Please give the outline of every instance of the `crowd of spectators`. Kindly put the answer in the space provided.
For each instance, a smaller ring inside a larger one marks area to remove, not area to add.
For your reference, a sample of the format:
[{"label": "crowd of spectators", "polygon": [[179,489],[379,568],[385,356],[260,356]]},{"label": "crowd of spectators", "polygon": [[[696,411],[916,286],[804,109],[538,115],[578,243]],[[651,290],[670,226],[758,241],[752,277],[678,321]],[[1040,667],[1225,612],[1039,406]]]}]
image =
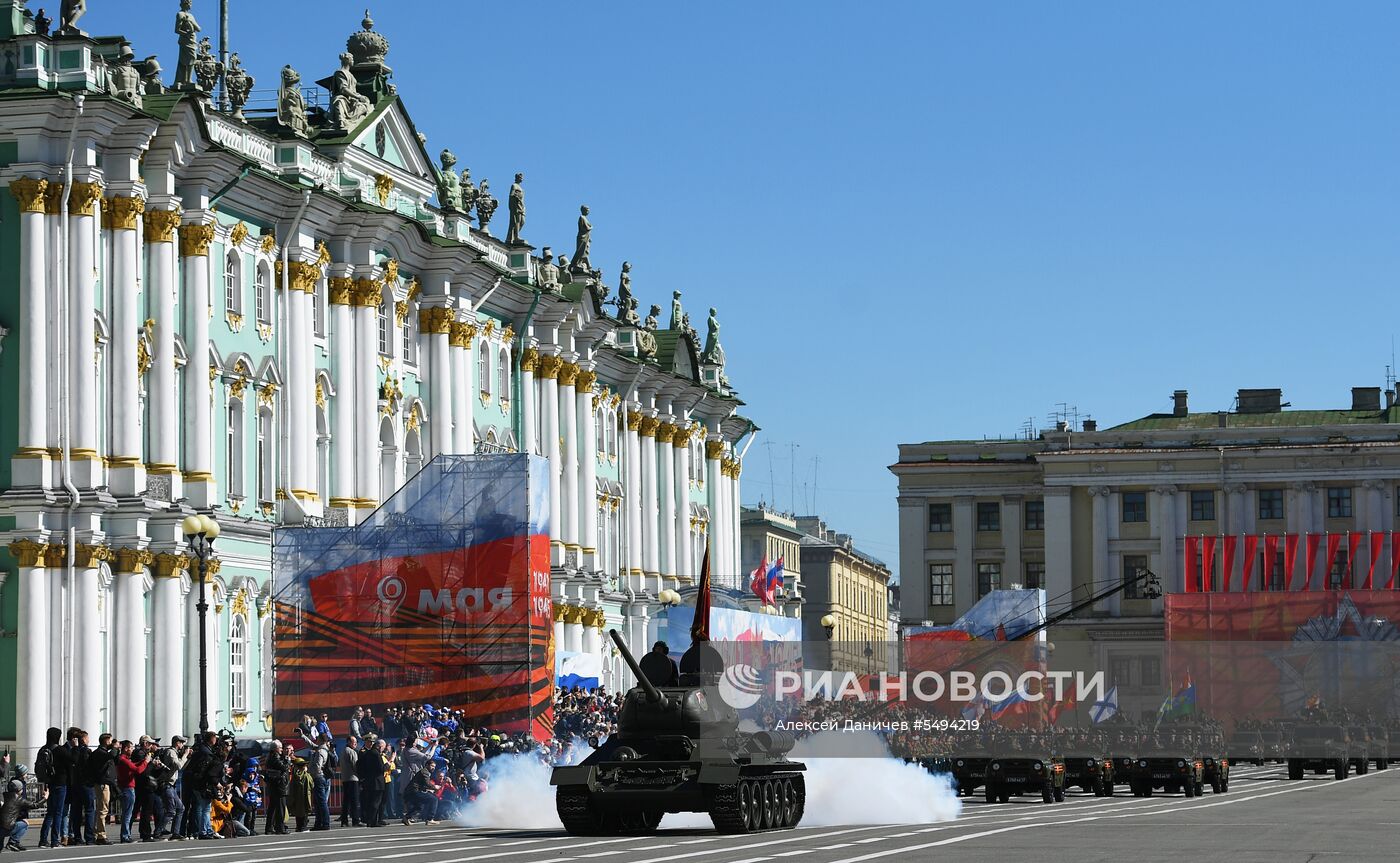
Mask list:
[{"label": "crowd of spectators", "polygon": [[165,742],[145,735],[132,742],[101,734],[94,745],[81,728],[51,729],[33,765],[11,764],[8,754],[0,758],[0,775],[7,777],[0,806],[0,850],[23,851],[31,813],[43,812],[38,847],[238,838],[261,830],[265,834],[331,830],[333,807],[342,826],[382,827],[390,820],[433,824],[454,818],[487,789],[491,758],[522,754],[549,763],[572,760],[575,748],[602,740],[615,731],[621,696],[599,690],[561,689],[555,691],[553,737],[540,742],[527,731],[508,731],[472,726],[464,710],[424,704],[390,707],[379,716],[369,707],[355,707],[345,719],[333,720],[328,712],[304,716],[288,737],[264,742],[236,740],[231,733],[204,732],[192,742],[178,735]]}]

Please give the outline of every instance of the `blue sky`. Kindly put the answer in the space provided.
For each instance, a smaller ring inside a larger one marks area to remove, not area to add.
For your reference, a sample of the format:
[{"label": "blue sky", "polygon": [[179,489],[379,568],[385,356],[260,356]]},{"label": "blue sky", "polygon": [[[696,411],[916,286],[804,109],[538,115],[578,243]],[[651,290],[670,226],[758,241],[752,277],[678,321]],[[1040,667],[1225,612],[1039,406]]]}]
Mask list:
[{"label": "blue sky", "polygon": [[[457,3],[400,0],[371,6],[377,28],[390,39],[395,80],[432,152],[444,147],[503,192],[515,170],[525,171],[531,243],[571,248],[578,203],[591,205],[595,260],[614,282],[621,260],[630,259],[642,308],[680,289],[695,320],[717,305],[731,378],[763,431],[746,458],[743,498],[821,514],[872,554],[897,564],[895,482],[887,470],[901,441],[1014,435],[1030,417],[1041,427],[1060,401],[1109,425],[1169,407],[1173,388],[1190,389],[1193,410],[1229,409],[1236,388],[1280,386],[1295,407],[1347,407],[1350,386],[1381,385],[1392,350],[1392,296],[1400,266],[1400,48],[1400,7],[1382,3],[1117,3],[761,2]],[[364,8],[352,2],[232,0],[231,43],[264,89],[288,61],[309,81],[329,74]],[[124,4],[95,0],[82,26],[94,34],[128,34],[138,57],[156,52],[173,73],[175,2]],[[217,2],[196,0],[195,13],[207,33],[217,34]]]}]

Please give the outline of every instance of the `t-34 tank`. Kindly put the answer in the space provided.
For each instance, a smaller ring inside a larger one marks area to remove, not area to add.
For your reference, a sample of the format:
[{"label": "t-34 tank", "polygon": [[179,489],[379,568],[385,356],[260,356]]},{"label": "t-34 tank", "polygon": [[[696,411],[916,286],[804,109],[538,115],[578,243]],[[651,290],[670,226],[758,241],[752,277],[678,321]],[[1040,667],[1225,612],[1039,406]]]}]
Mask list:
[{"label": "t-34 tank", "polygon": [[581,836],[655,831],[665,812],[706,812],[720,833],[747,833],[796,827],[804,813],[804,765],[786,758],[795,738],[785,732],[739,732],[736,711],[721,698],[717,685],[724,660],[707,641],[696,641],[682,658],[678,680],[674,664],[664,654],[652,653],[639,665],[614,629],[610,636],[640,684],[627,693],[618,718],[619,730],[577,766],[555,766],[552,775],[559,816],[567,832]]}]

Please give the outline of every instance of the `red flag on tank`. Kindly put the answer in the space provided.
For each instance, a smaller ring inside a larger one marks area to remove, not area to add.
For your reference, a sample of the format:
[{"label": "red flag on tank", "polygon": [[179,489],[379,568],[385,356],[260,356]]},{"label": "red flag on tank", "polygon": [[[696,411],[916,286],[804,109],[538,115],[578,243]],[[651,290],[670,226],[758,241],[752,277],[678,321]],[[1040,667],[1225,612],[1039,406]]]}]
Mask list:
[{"label": "red flag on tank", "polygon": [[710,564],[709,549],[707,545],[703,558],[694,614],[691,630],[691,637],[693,642],[706,642],[710,640],[709,631],[709,624],[711,601],[710,572]]}]

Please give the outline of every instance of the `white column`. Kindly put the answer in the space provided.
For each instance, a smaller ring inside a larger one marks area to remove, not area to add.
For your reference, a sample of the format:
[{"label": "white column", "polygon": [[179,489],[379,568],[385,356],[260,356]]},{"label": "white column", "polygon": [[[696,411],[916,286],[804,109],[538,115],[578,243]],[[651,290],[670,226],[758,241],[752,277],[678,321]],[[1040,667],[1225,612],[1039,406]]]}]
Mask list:
[{"label": "white column", "polygon": [[1089,490],[1092,500],[1092,564],[1091,575],[1092,581],[1091,590],[1098,591],[1107,586],[1108,574],[1108,542],[1110,489],[1103,487],[1094,487]]},{"label": "white column", "polygon": [[562,538],[568,550],[577,555],[580,549],[579,510],[579,494],[578,411],[574,384],[579,371],[578,367],[570,362],[564,362],[560,368],[558,389],[560,434],[563,439],[563,454],[561,476],[561,513],[563,520]]},{"label": "white column", "polygon": [[565,636],[566,650],[573,652],[581,652],[583,649],[583,631],[584,627],[582,623],[575,621],[566,622],[565,627]]},{"label": "white column", "polygon": [[[280,399],[281,415],[288,424],[286,438],[289,444],[285,454],[287,491],[301,502],[302,507],[310,507],[312,498],[315,494],[316,446],[314,355],[314,328],[311,308],[319,269],[315,264],[289,259],[286,277],[288,289],[281,297],[286,304],[286,328],[287,363],[284,396]],[[281,292],[282,278],[278,278],[277,290]],[[288,254],[300,253],[300,248],[293,248]]]},{"label": "white column", "polygon": [[975,542],[974,499],[965,495],[953,499],[953,524],[955,557],[954,564],[954,598],[955,612],[960,615],[978,601],[978,584],[973,553]]},{"label": "white column", "polygon": [[148,245],[147,309],[153,321],[154,347],[151,368],[147,375],[150,410],[150,455],[149,472],[170,476],[172,497],[183,496],[178,471],[178,411],[176,387],[175,346],[176,319],[175,312],[175,230],[180,218],[179,210],[150,210],[145,215],[145,240]]},{"label": "white column", "polygon": [[16,761],[32,765],[37,751],[45,742],[46,729],[53,723],[48,708],[48,699],[42,695],[53,685],[54,674],[50,662],[49,640],[52,617],[49,608],[49,573],[44,564],[45,546],[23,538],[9,546],[10,554],[18,563],[18,603],[17,616],[20,623],[17,634],[16,692],[23,697],[16,698]]},{"label": "white column", "polygon": [[152,673],[152,689],[153,721],[148,733],[166,740],[173,734],[187,734],[189,730],[184,724],[184,685],[185,677],[183,643],[183,597],[187,589],[182,579],[186,557],[167,552],[156,555],[152,596],[153,640]]},{"label": "white column", "polygon": [[566,650],[565,625],[563,614],[564,612],[563,608],[556,605],[553,623],[553,633],[554,645],[556,650]]},{"label": "white column", "polygon": [[80,487],[90,487],[101,484],[101,464],[97,450],[97,421],[98,401],[96,389],[94,309],[95,304],[94,213],[102,189],[97,183],[73,183],[70,197],[68,279],[68,310],[66,329],[69,336],[68,387],[71,417],[69,447],[75,484]]},{"label": "white column", "polygon": [[352,294],[353,313],[355,320],[355,353],[354,368],[355,396],[354,419],[356,427],[355,445],[357,502],[362,509],[376,507],[381,498],[379,453],[378,366],[378,307],[381,300],[381,285],[368,278],[358,278]]},{"label": "white column", "polygon": [[689,495],[690,482],[688,448],[690,429],[680,428],[675,433],[672,440],[671,456],[673,463],[673,470],[675,498],[674,511],[674,541],[675,553],[674,574],[682,579],[690,578],[697,574],[691,559],[691,545]]},{"label": "white column", "polygon": [[592,654],[602,654],[602,648],[601,629],[597,626],[591,625],[584,625],[582,634],[583,640],[582,648],[584,652]]},{"label": "white column", "polygon": [[73,699],[72,722],[81,728],[94,730],[101,727],[102,710],[106,705],[102,698],[102,689],[97,683],[103,676],[100,622],[98,614],[99,580],[98,568],[101,556],[107,549],[82,544],[78,544],[72,584],[73,670]]},{"label": "white column", "polygon": [[110,360],[113,420],[110,485],[117,496],[130,496],[141,490],[144,470],[140,462],[143,450],[139,419],[140,400],[137,356],[138,333],[142,324],[138,301],[140,260],[137,229],[139,214],[144,211],[145,199],[138,197],[114,197],[108,202],[113,250],[113,269],[109,282],[112,293],[111,307],[113,311]]},{"label": "white column", "polygon": [[1072,510],[1070,489],[1061,487],[1046,487],[1044,496],[1045,518],[1046,590],[1047,600],[1053,604],[1048,607],[1047,612],[1052,614],[1068,607],[1072,603],[1071,592],[1073,587],[1072,532]]},{"label": "white column", "polygon": [[330,406],[330,418],[332,429],[332,450],[334,461],[329,505],[337,508],[354,509],[358,490],[355,480],[356,465],[355,425],[355,400],[354,329],[353,308],[350,304],[354,280],[346,276],[332,276],[328,281],[332,332],[331,344],[337,392]]},{"label": "white column", "polygon": [[[50,353],[48,346],[47,231],[44,197],[49,181],[22,177],[12,182],[9,187],[20,208],[19,291],[20,322],[19,343],[18,445],[15,462],[23,459],[27,464],[15,464],[14,485],[49,485],[48,471],[44,469],[48,442],[47,410],[50,402],[48,380]],[[39,706],[26,703],[21,715],[42,712]],[[21,593],[25,591],[24,583],[43,576],[27,578],[21,576]],[[36,729],[42,746],[46,725]],[[29,744],[21,737],[21,748]],[[28,692],[21,684],[19,692]],[[42,559],[37,569],[42,572]]]},{"label": "white column", "polygon": [[455,454],[469,454],[473,446],[470,412],[471,399],[474,395],[470,387],[470,373],[471,359],[469,353],[470,339],[466,337],[463,322],[449,321],[449,363],[451,371],[451,395],[452,445],[449,450]]},{"label": "white column", "polygon": [[[184,645],[186,656],[186,714],[183,727],[190,730],[197,730],[200,713],[200,683],[198,671],[200,629],[197,609],[199,589],[199,563],[192,557],[190,563],[190,574],[193,584],[184,602],[187,635]],[[221,727],[218,715],[224,690],[221,671],[226,665],[218,659],[227,648],[217,642],[217,617],[215,610],[212,575],[206,585],[208,608],[204,627],[208,673],[206,708],[210,728],[216,730]]]},{"label": "white column", "polygon": [[736,456],[732,465],[732,475],[730,479],[730,489],[731,503],[729,515],[730,519],[730,572],[743,578],[740,534],[741,504],[740,481],[742,469],[742,464]]},{"label": "white column", "polygon": [[580,474],[577,502],[580,521],[581,567],[590,571],[598,569],[600,543],[598,526],[597,469],[598,444],[595,420],[595,396],[592,391],[597,376],[595,372],[586,369],[580,371],[576,380],[577,421],[576,426],[580,433],[581,443],[579,456]]},{"label": "white column", "polygon": [[453,401],[452,397],[453,373],[449,340],[452,312],[449,308],[421,308],[419,315],[419,330],[427,340],[427,346],[431,419],[429,425],[431,452],[435,455],[455,453],[453,430]]},{"label": "white column", "polygon": [[[1177,580],[1182,577],[1182,567],[1179,563],[1178,546],[1178,534],[1175,497],[1178,492],[1177,486],[1159,486],[1154,491],[1152,503],[1152,512],[1157,525],[1157,535],[1159,539],[1159,552],[1158,561],[1155,571],[1158,576],[1164,591],[1171,591]],[[1154,611],[1162,603],[1160,598],[1154,601]]]},{"label": "white column", "polygon": [[543,416],[543,430],[542,453],[549,461],[551,553],[551,561],[554,566],[562,565],[564,557],[564,540],[562,508],[562,460],[559,444],[560,427],[559,416],[559,391],[557,380],[561,364],[560,358],[551,354],[539,358],[538,362]]},{"label": "white column", "polygon": [[657,463],[655,434],[660,422],[653,417],[643,417],[639,430],[642,477],[642,526],[644,569],[649,579],[660,574],[660,557],[658,537]]},{"label": "white column", "polygon": [[[706,485],[709,513],[707,544],[712,569],[716,568],[717,556],[720,552],[720,545],[722,518],[722,466],[721,459],[723,442],[715,438],[707,440],[705,445],[706,467],[708,475]],[[703,558],[697,562],[697,578],[703,563]]]},{"label": "white column", "polygon": [[534,372],[538,362],[538,354],[535,348],[526,348],[520,360],[521,376],[521,392],[517,395],[521,402],[521,451],[528,454],[533,454],[537,446],[536,415],[537,410],[534,377]]},{"label": "white column", "polygon": [[675,559],[675,495],[673,473],[672,443],[676,429],[671,422],[663,422],[658,427],[656,437],[659,517],[658,528],[658,548],[659,570],[665,577],[674,578],[676,574]]},{"label": "white column", "polygon": [[119,739],[136,739],[150,727],[146,715],[146,643],[145,566],[152,561],[149,552],[124,549],[118,553],[113,589],[115,608],[113,634],[116,668],[112,690],[115,702],[113,720],[109,728]]},{"label": "white column", "polygon": [[213,223],[194,222],[181,225],[179,231],[183,289],[182,311],[187,355],[187,363],[183,377],[184,460],[183,473],[186,494],[191,505],[200,510],[217,502],[212,472],[211,439],[211,384],[207,371],[209,363],[209,247],[214,235]]},{"label": "white column", "polygon": [[643,493],[641,475],[640,442],[639,430],[642,417],[629,402],[625,425],[624,444],[620,472],[623,479],[626,528],[626,542],[624,562],[628,572],[629,580],[640,580],[644,572],[644,559],[641,521]]}]

